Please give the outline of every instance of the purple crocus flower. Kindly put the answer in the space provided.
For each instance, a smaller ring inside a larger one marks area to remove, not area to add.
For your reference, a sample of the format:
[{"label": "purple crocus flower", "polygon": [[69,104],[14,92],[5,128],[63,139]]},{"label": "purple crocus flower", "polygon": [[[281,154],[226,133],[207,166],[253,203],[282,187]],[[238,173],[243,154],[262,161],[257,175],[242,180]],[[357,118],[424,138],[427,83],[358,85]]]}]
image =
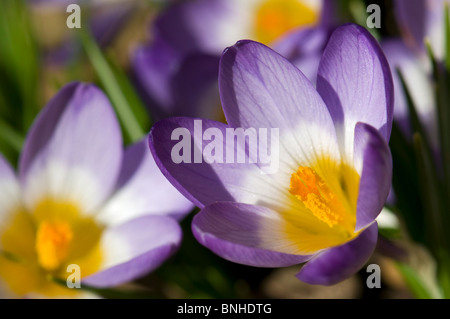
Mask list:
[{"label": "purple crocus flower", "polygon": [[399,77],[397,73],[397,69],[401,72],[409,92],[416,108],[416,111],[420,118],[425,129],[433,150],[438,151],[439,145],[436,107],[433,89],[430,79],[430,69],[429,64],[412,50],[406,46],[402,40],[398,39],[389,39],[381,42],[381,46],[389,62],[393,76],[395,93],[394,118],[405,136],[412,137],[412,131],[406,97]]},{"label": "purple crocus flower", "polygon": [[219,107],[220,103],[217,84],[219,56],[199,52],[184,54],[174,49],[163,39],[157,37],[150,45],[142,46],[134,51],[132,59],[132,70],[136,86],[143,99],[149,107],[154,119],[159,119],[171,116],[200,116],[208,118],[220,118]]},{"label": "purple crocus flower", "polygon": [[324,22],[328,24],[330,19],[330,12],[333,8],[330,0],[251,0],[247,1],[235,0],[196,0],[178,3],[172,6],[158,17],[155,23],[155,27],[157,34],[166,40],[175,50],[185,53],[199,51],[216,55],[220,55],[224,48],[231,45],[240,39],[251,39],[272,46],[294,33],[301,27],[313,26]]},{"label": "purple crocus flower", "polygon": [[402,86],[397,74],[397,69],[401,71],[416,108],[418,114],[426,131],[428,139],[434,151],[438,153],[439,145],[436,108],[433,89],[430,82],[431,66],[429,62],[425,47],[425,40],[427,38],[438,60],[442,60],[444,53],[445,28],[444,20],[446,0],[418,0],[406,1],[398,0],[394,2],[397,21],[403,38],[384,40],[381,45],[391,67],[394,79],[395,97],[394,118],[406,136],[412,136],[412,132],[406,100]]},{"label": "purple crocus flower", "polygon": [[144,139],[123,151],[120,127],[113,110],[106,96],[93,85],[73,83],[64,87],[48,104],[35,121],[27,137],[21,156],[17,175],[6,161],[0,155],[0,292],[3,297],[86,297],[86,292],[79,289],[69,289],[48,278],[53,277],[65,281],[71,273],[67,272],[68,265],[79,265],[81,283],[97,287],[110,287],[135,279],[156,268],[172,255],[179,245],[182,234],[176,219],[191,211],[192,205],[163,176],[156,165]]},{"label": "purple crocus flower", "polygon": [[[327,285],[336,283],[353,274],[363,266],[373,252],[377,239],[377,224],[375,220],[382,208],[390,189],[392,169],[391,157],[388,145],[392,121],[393,93],[391,73],[382,51],[371,35],[361,27],[351,24],[338,27],[330,38],[321,60],[317,78],[317,91],[305,76],[290,62],[266,46],[252,41],[241,41],[224,52],[220,63],[219,84],[222,104],[228,125],[209,120],[202,120],[202,128],[226,135],[227,129],[279,128],[279,168],[275,174],[261,174],[262,163],[248,160],[244,163],[221,163],[205,156],[204,161],[173,161],[172,155],[178,143],[175,132],[189,132],[195,152],[211,145],[211,135],[198,142],[198,123],[190,118],[165,119],[155,124],[150,134],[149,145],[161,170],[176,188],[202,209],[193,219],[192,231],[199,242],[227,260],[247,265],[261,267],[283,267],[307,262],[296,277],[307,283]],[[239,144],[227,143],[225,138],[223,153],[236,152]]]},{"label": "purple crocus flower", "polygon": [[414,0],[408,1],[396,0],[394,3],[395,15],[399,25],[400,30],[406,43],[420,54],[426,55],[424,39],[428,39],[432,48],[438,59],[442,59],[445,53],[445,34],[444,29],[445,5],[450,3],[448,0]]},{"label": "purple crocus flower", "polygon": [[267,44],[299,66],[308,78],[314,81],[321,54],[329,35],[329,26],[333,24],[332,15],[333,5],[332,1],[300,0],[253,0],[249,1],[231,0],[197,0],[174,4],[158,16],[152,28],[155,37],[152,42],[135,50],[132,59],[132,68],[137,87],[156,119],[172,116],[195,116],[216,119],[223,119],[220,104],[217,83],[219,57],[224,48],[233,44],[240,39],[251,39]]}]

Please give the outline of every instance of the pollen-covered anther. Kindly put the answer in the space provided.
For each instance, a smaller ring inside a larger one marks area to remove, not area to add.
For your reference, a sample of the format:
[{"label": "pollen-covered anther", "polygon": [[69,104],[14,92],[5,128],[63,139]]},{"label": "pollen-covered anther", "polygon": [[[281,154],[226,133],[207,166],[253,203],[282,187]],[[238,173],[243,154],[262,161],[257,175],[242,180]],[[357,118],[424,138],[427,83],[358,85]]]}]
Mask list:
[{"label": "pollen-covered anther", "polygon": [[314,216],[331,227],[332,227],[344,219],[337,212],[333,211],[332,204],[336,197],[319,175],[311,168],[300,166],[296,173],[292,174],[290,182],[290,193],[302,201],[306,208],[310,210]]},{"label": "pollen-covered anther", "polygon": [[53,271],[59,268],[67,256],[68,250],[73,238],[73,233],[69,223],[58,221],[42,221],[39,226],[36,237],[36,250],[40,266],[49,271]]}]

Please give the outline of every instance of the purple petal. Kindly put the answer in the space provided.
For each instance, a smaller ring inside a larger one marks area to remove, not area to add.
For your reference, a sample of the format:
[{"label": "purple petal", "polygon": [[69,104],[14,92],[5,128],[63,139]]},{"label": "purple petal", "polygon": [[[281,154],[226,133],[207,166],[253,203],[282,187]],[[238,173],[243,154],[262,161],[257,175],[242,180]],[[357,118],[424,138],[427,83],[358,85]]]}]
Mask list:
[{"label": "purple petal", "polygon": [[150,45],[136,49],[133,54],[132,61],[132,67],[133,73],[139,92],[148,105],[150,110],[158,120],[174,113],[174,100],[171,85],[172,76],[175,74],[180,62],[180,54],[161,38],[157,37]]},{"label": "purple petal", "polygon": [[299,121],[317,123],[325,130],[335,130],[327,109],[322,100],[309,80],[293,65],[283,57],[268,47],[259,43],[247,40],[240,41],[234,46],[227,49],[221,59],[219,73],[219,86],[222,103],[228,124],[233,127],[251,127],[258,128],[262,127],[281,128],[286,127],[292,129],[298,127]]},{"label": "purple petal", "polygon": [[[177,218],[181,218],[193,209],[194,205],[176,190],[167,180],[158,168],[148,147],[147,138],[131,146],[125,151],[123,163],[121,171],[116,188],[116,191],[97,217],[108,225],[116,225],[146,214],[169,215]],[[122,214],[125,210],[128,214]]]},{"label": "purple petal", "polygon": [[[214,163],[208,164],[205,160],[201,159],[201,163],[194,163],[195,159],[195,152],[199,151],[201,146],[203,150],[205,142],[199,141],[195,138],[195,126],[193,118],[171,118],[157,122],[153,127],[150,133],[149,142],[150,148],[157,164],[165,176],[178,190],[200,208],[216,201],[231,201],[242,199],[247,193],[241,184],[246,175],[252,172],[260,174],[254,164],[225,163]],[[181,142],[178,140],[171,140],[172,133],[179,128],[186,129],[190,136],[189,140],[194,147],[189,156],[191,163],[175,163],[171,154],[174,146]],[[208,120],[200,120],[203,128],[199,131],[202,136],[204,131],[210,128],[216,128],[225,136],[225,131],[228,126],[222,123]],[[223,147],[223,154],[230,152],[234,152],[234,145],[227,145],[225,138],[221,144]]]},{"label": "purple petal", "polygon": [[0,181],[3,182],[12,181],[16,180],[16,176],[14,171],[13,169],[7,160],[3,157],[1,153],[0,154]]},{"label": "purple petal", "polygon": [[309,284],[324,285],[333,285],[349,277],[361,269],[373,253],[377,242],[378,228],[376,222],[365,230],[355,239],[343,245],[326,250],[318,254],[307,263],[303,267],[297,275],[297,278]]},{"label": "purple petal", "polygon": [[394,8],[395,16],[399,25],[400,29],[408,43],[412,43],[418,46],[419,48],[423,48],[426,29],[427,11],[427,0],[412,0],[408,1],[396,0],[394,2]]},{"label": "purple petal", "polygon": [[115,37],[122,29],[125,24],[131,16],[134,10],[133,5],[128,3],[110,3],[108,4],[94,6],[92,13],[91,26],[93,35],[99,45],[105,47],[113,41]]},{"label": "purple petal", "polygon": [[66,200],[72,200],[82,205],[87,212],[94,210],[107,198],[114,186],[119,172],[122,159],[122,139],[120,127],[113,110],[106,96],[97,88],[92,85],[77,83],[73,83],[66,86],[53,98],[39,115],[29,132],[20,158],[20,180],[24,188],[24,197],[28,205],[32,206],[47,195]]},{"label": "purple petal", "polygon": [[320,27],[323,27],[330,28],[334,27],[340,23],[338,14],[336,14],[337,10],[339,10],[339,3],[338,3],[334,0],[322,0],[322,6],[320,20]]},{"label": "purple petal", "polygon": [[323,98],[338,129],[337,133],[341,140],[341,150],[349,157],[353,152],[353,131],[345,128],[353,128],[357,122],[363,122],[371,125],[378,129],[385,140],[389,140],[392,123],[393,105],[393,88],[392,79],[388,64],[384,55],[374,38],[363,28],[353,24],[338,27],[331,36],[323,55],[319,68],[317,83],[317,89]]},{"label": "purple petal", "polygon": [[217,81],[218,77],[219,57],[207,54],[199,53],[185,55],[181,61],[179,67],[171,82],[175,105],[174,116],[185,116],[207,118],[214,120],[219,120],[222,113]]},{"label": "purple petal", "polygon": [[339,160],[339,152],[335,128],[327,108],[322,99],[308,79],[292,64],[273,50],[259,43],[251,41],[240,41],[235,46],[228,48],[222,57],[219,72],[219,86],[222,104],[227,121],[231,127],[254,128],[275,128],[279,130],[280,142],[280,161],[288,166],[291,174],[301,165],[307,165],[319,155],[327,156]]},{"label": "purple petal", "polygon": [[275,51],[276,51],[285,57],[297,67],[312,83],[316,83],[317,74],[320,61],[322,54],[328,40],[330,33],[329,29],[324,27],[310,27],[308,28],[302,28],[279,41],[273,46]]},{"label": "purple petal", "polygon": [[217,83],[219,58],[208,54],[199,53],[181,54],[175,50],[161,38],[157,38],[153,43],[148,46],[137,49],[134,53],[132,60],[133,71],[137,86],[143,98],[146,102],[155,118],[159,119],[171,116],[195,116],[216,119],[221,112]]},{"label": "purple petal", "polygon": [[355,165],[361,174],[357,204],[357,212],[356,231],[358,231],[374,221],[381,211],[385,203],[391,188],[392,170],[392,159],[389,147],[377,130],[369,125],[362,123],[357,123],[354,134],[355,136],[354,146],[355,156]]},{"label": "purple petal", "polygon": [[194,218],[192,225],[193,234],[199,242],[223,258],[234,262],[251,266],[262,267],[283,267],[298,264],[304,262],[311,257],[280,252],[272,250],[273,247],[278,246],[285,250],[292,250],[282,237],[281,232],[276,229],[280,219],[277,213],[265,207],[228,202],[220,202],[208,206],[201,210]]},{"label": "purple petal", "polygon": [[180,52],[186,53],[200,51],[211,54],[220,54],[224,48],[234,43],[237,39],[241,38],[240,33],[236,34],[240,29],[237,24],[243,19],[237,19],[241,16],[233,5],[232,1],[214,0],[195,0],[197,1],[183,2],[175,5],[169,8],[166,12],[162,13],[155,23],[155,27],[158,33],[171,44],[174,48]]},{"label": "purple petal", "polygon": [[405,135],[412,136],[412,127],[411,129],[407,103],[401,83],[396,70],[400,69],[409,91],[414,102],[421,121],[425,128],[434,149],[438,149],[439,140],[437,127],[436,108],[434,100],[434,92],[428,76],[428,72],[422,60],[416,55],[400,40],[388,40],[381,43],[384,52],[389,62],[393,76],[395,93],[394,117]]},{"label": "purple petal", "polygon": [[[444,60],[446,52],[445,33],[445,11],[447,10],[448,0],[427,0],[425,13],[426,17],[425,26],[425,37],[428,39],[437,59],[441,61]],[[423,41],[418,44],[423,44]]]},{"label": "purple petal", "polygon": [[101,244],[104,249],[105,259],[101,270],[83,279],[81,283],[98,287],[106,287],[115,286],[141,277],[158,267],[178,249],[182,235],[181,230],[177,222],[170,218],[162,216],[146,216],[137,218],[115,227],[107,229],[103,235],[101,240]]}]

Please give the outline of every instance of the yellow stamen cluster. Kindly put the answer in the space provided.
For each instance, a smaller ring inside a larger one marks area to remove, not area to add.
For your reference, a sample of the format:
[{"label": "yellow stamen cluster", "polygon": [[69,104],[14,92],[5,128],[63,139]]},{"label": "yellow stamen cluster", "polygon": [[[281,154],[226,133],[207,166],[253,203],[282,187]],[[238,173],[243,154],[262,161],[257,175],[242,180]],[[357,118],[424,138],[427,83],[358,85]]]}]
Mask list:
[{"label": "yellow stamen cluster", "polygon": [[336,201],[338,201],[337,197],[330,189],[322,179],[312,168],[300,166],[297,171],[291,176],[289,192],[302,201],[306,208],[312,212],[314,216],[331,227],[337,224],[343,220],[342,216],[336,208]]},{"label": "yellow stamen cluster", "polygon": [[59,221],[42,221],[39,226],[36,237],[36,250],[39,264],[45,269],[49,271],[53,271],[59,268],[67,256],[68,250],[73,238],[73,233],[68,223]]}]

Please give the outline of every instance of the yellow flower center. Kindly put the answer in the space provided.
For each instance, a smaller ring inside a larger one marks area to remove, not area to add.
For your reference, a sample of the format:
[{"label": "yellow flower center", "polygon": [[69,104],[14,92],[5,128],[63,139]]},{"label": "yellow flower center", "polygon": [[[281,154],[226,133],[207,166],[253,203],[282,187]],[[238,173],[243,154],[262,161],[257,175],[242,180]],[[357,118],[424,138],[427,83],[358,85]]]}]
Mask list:
[{"label": "yellow flower center", "polygon": [[36,241],[36,248],[39,264],[45,269],[51,271],[55,270],[60,267],[61,264],[67,256],[69,247],[73,238],[73,233],[68,223],[59,221],[52,222],[44,221],[41,222],[37,232]]},{"label": "yellow flower center", "polygon": [[37,293],[47,296],[69,296],[81,292],[77,289],[70,289],[49,279],[56,278],[64,282],[71,273],[67,271],[67,266],[71,264],[79,265],[82,278],[98,271],[102,261],[102,251],[99,242],[103,227],[92,218],[83,214],[78,205],[65,201],[59,201],[52,199],[46,199],[40,202],[30,213],[24,209],[19,209],[12,214],[12,218],[8,221],[0,236],[0,279],[4,280],[11,291],[19,295],[24,295],[28,293]]},{"label": "yellow flower center", "polygon": [[306,208],[308,208],[313,214],[316,217],[331,227],[342,221],[344,217],[342,205],[337,197],[330,189],[318,174],[312,168],[300,166],[297,172],[292,174],[289,192],[302,201]]},{"label": "yellow flower center", "polygon": [[254,30],[255,36],[258,41],[266,44],[270,44],[275,40],[287,32],[299,27],[303,26],[316,24],[318,20],[318,12],[312,8],[298,0],[265,0],[256,10],[256,15],[254,23]]},{"label": "yellow flower center", "polygon": [[360,177],[354,168],[344,163],[339,163],[326,157],[322,157],[309,166],[300,166],[291,176],[288,190],[291,196],[291,209],[281,212],[284,222],[282,230],[287,240],[295,247],[296,253],[303,254],[315,253],[319,250],[343,244],[358,235],[355,231],[356,219],[356,208]]}]

